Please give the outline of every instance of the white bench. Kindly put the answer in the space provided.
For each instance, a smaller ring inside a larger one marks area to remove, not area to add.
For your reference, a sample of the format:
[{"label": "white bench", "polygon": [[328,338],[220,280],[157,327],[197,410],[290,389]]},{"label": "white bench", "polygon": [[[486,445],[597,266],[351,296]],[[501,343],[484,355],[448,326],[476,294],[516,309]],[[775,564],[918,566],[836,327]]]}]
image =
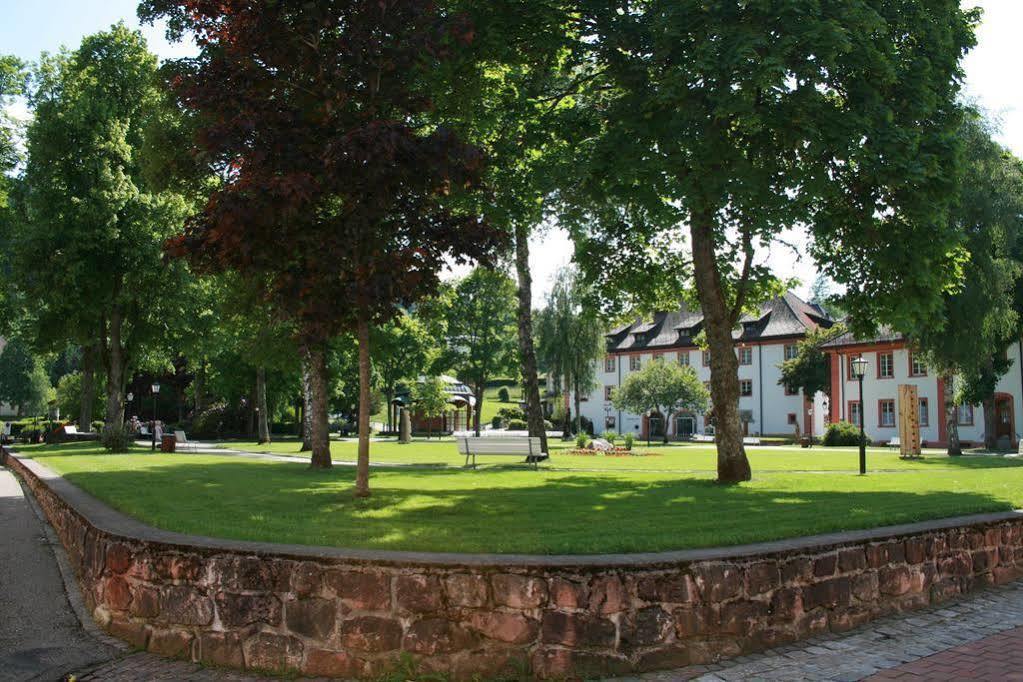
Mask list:
[{"label": "white bench", "polygon": [[897,447],[901,448],[901,441],[899,435],[891,439],[887,444],[888,446],[893,448]]},{"label": "white bench", "polygon": [[539,437],[505,437],[488,436],[484,437],[457,437],[459,453],[466,456],[466,466],[470,466],[470,457],[472,461],[471,466],[476,468],[476,455],[498,455],[525,456],[527,463],[532,463],[534,468],[538,468],[538,461],[549,457],[542,449]]},{"label": "white bench", "polygon": [[178,447],[184,448],[194,452],[196,451],[195,443],[188,441],[185,431],[177,430],[174,433],[177,448]]},{"label": "white bench", "polygon": [[697,434],[692,435],[692,441],[695,442],[712,443],[715,441],[715,437],[713,435]]},{"label": "white bench", "polygon": [[67,424],[63,426],[63,431],[65,435],[76,435],[78,434],[76,426],[71,424]]}]

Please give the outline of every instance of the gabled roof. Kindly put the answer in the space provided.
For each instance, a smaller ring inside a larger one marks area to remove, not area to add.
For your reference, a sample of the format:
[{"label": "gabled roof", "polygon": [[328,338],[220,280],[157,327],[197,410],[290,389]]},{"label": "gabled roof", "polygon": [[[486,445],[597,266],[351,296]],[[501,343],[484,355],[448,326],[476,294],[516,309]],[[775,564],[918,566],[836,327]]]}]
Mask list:
[{"label": "gabled roof", "polygon": [[[756,315],[743,315],[732,336],[735,341],[747,341],[801,336],[818,327],[829,327],[835,322],[820,308],[805,302],[791,292],[786,293],[762,305]],[[623,325],[607,334],[609,351],[622,351],[677,347],[691,347],[695,345],[693,338],[699,334],[703,321],[702,311],[690,309],[684,303],[676,310],[656,313],[651,321],[638,320],[631,325]]]},{"label": "gabled roof", "polygon": [[856,345],[880,343],[892,342],[905,340],[905,336],[901,333],[894,330],[886,326],[882,326],[878,331],[878,333],[870,337],[857,337],[851,332],[847,332],[826,343],[821,346],[823,348],[837,348]]}]

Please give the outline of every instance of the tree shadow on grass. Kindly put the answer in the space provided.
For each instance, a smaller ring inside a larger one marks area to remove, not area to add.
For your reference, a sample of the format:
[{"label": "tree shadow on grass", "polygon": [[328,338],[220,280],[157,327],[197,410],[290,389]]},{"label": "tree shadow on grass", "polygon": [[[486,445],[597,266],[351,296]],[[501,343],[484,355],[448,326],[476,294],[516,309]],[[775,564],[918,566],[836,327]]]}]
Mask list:
[{"label": "tree shadow on grass", "polygon": [[[631,478],[626,475],[594,475],[496,470],[468,472],[455,469],[375,470],[372,476],[373,497],[359,501],[350,494],[355,469],[339,467],[329,471],[310,471],[303,464],[183,460],[132,470],[82,471],[65,474],[67,479],[127,514],[167,530],[237,539],[374,549],[511,553],[570,554],[654,551],[730,545],[1009,509],[1011,502],[980,489],[976,491],[837,489],[861,486],[853,477],[809,478],[806,489],[767,477],[751,485],[719,486],[710,478]],[[819,489],[834,483],[835,490]]]}]

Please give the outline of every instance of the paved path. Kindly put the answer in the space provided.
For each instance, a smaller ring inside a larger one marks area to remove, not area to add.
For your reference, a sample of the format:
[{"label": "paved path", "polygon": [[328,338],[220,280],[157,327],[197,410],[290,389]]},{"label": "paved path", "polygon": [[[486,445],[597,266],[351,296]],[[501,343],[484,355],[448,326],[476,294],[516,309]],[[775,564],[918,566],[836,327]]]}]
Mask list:
[{"label": "paved path", "polygon": [[620,678],[618,682],[671,682],[696,679],[706,682],[742,680],[821,681],[960,679],[1000,681],[1005,680],[1023,680],[1023,580],[1009,585],[980,592],[961,601],[880,620],[844,634],[826,636],[711,666],[695,666],[675,671]]}]

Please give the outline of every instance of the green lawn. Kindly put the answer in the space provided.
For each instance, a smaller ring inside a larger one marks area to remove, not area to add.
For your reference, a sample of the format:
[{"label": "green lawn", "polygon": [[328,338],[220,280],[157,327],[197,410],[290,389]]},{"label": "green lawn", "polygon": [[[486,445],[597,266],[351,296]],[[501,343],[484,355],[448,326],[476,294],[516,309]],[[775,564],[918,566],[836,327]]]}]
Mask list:
[{"label": "green lawn", "polygon": [[[453,442],[408,444],[373,443],[372,456],[377,462],[408,462],[435,466],[373,468],[373,498],[357,501],[350,495],[354,471],[343,465],[327,472],[311,472],[305,464],[227,456],[148,454],[144,449],[123,455],[107,455],[92,442],[59,446],[18,446],[22,453],[39,459],[74,483],[133,517],[166,529],[221,537],[361,548],[482,552],[583,553],[653,551],[751,542],[1023,506],[1023,463],[1013,459],[928,457],[918,462],[901,462],[892,452],[870,451],[871,466],[891,471],[855,476],[855,450],[751,449],[755,480],[738,486],[719,486],[713,480],[713,450],[703,446],[659,447],[660,456],[623,458],[570,456],[554,449],[551,467],[538,471],[502,463],[472,471],[438,465],[457,463]],[[333,443],[334,460],[354,458],[354,442]],[[295,451],[295,443],[280,443],[273,450]]]}]

